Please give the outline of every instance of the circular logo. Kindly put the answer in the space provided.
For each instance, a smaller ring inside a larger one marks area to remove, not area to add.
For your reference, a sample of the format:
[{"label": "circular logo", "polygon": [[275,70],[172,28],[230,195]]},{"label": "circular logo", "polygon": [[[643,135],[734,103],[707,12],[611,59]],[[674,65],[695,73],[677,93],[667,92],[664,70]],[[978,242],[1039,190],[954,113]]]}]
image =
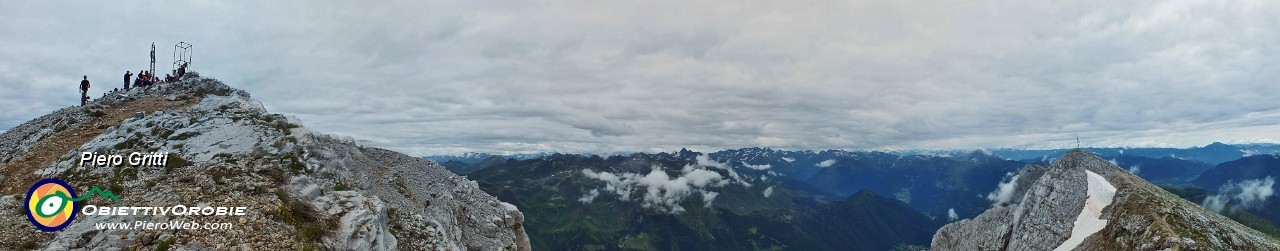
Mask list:
[{"label": "circular logo", "polygon": [[27,194],[27,215],[30,222],[41,230],[51,232],[61,230],[70,224],[74,219],[77,213],[75,209],[78,203],[72,200],[76,197],[75,191],[66,183],[58,179],[52,178],[46,178],[35,183]]}]

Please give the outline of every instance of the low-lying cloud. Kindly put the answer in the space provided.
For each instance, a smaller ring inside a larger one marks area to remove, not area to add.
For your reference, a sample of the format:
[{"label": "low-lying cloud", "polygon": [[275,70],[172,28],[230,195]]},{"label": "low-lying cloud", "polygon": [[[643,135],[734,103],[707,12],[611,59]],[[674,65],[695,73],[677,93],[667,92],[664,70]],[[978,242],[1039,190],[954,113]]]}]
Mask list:
[{"label": "low-lying cloud", "polygon": [[[590,203],[600,196],[598,189],[617,196],[619,200],[630,201],[637,196],[642,206],[665,213],[678,214],[687,211],[681,204],[688,198],[696,194],[701,198],[704,207],[710,207],[719,193],[709,189],[731,185],[738,185],[749,186],[740,176],[725,164],[711,160],[704,155],[699,157],[695,163],[682,167],[674,177],[668,174],[668,170],[655,164],[647,174],[627,173],[596,172],[585,168],[581,172],[585,177],[604,182],[605,187],[592,189],[578,200],[584,203]],[[728,178],[710,168],[725,170],[730,174]]]},{"label": "low-lying cloud", "polygon": [[745,162],[741,162],[741,163],[744,167],[756,170],[767,170],[773,167],[769,164],[754,165],[747,163],[744,161]]},{"label": "low-lying cloud", "polygon": [[1206,197],[1201,205],[1207,209],[1217,212],[1222,212],[1228,205],[1245,209],[1258,209],[1269,199],[1275,195],[1274,186],[1275,182],[1273,178],[1268,176],[1262,179],[1257,179],[1247,180],[1237,183],[1233,182],[1223,185],[1216,194]]},{"label": "low-lying cloud", "polygon": [[584,203],[588,203],[593,202],[595,198],[599,196],[599,189],[591,189],[588,193],[584,194],[578,201]]},{"label": "low-lying cloud", "polygon": [[986,196],[987,199],[992,202],[992,207],[1005,206],[1013,199],[1014,193],[1016,189],[1017,181],[1020,175],[1014,175],[1011,173],[1007,173],[1006,176],[1007,181],[1003,181],[997,184],[997,189]]}]

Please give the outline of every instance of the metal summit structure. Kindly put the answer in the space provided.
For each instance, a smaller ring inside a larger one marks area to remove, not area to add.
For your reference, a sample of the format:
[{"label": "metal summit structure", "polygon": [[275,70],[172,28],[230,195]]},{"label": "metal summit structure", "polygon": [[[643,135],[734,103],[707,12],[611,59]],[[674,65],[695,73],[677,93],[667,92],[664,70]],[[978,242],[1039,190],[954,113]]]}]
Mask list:
[{"label": "metal summit structure", "polygon": [[177,69],[185,64],[190,64],[192,59],[192,45],[188,43],[184,42],[180,42],[175,44],[173,57],[174,61],[173,62],[172,69]]},{"label": "metal summit structure", "polygon": [[150,57],[150,66],[149,70],[151,74],[155,74],[155,66],[156,62],[155,55],[155,46],[154,41],[151,46]]}]

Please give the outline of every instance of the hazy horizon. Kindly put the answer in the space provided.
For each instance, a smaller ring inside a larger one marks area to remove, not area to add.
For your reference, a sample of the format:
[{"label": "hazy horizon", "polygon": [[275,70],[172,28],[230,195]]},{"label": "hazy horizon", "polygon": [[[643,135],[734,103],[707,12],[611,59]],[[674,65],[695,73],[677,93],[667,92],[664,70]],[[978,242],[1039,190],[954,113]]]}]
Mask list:
[{"label": "hazy horizon", "polygon": [[[808,151],[817,152],[833,150],[853,152],[876,152],[899,153],[945,153],[982,151],[992,154],[988,151],[1012,150],[1017,151],[1055,151],[1076,149],[1075,147],[1057,148],[1018,148],[1002,147],[980,148],[948,148],[926,149],[842,149],[836,148],[812,149],[757,147],[777,151],[800,152]],[[531,155],[554,154],[590,154],[604,156],[623,155],[636,153],[653,154],[678,152],[682,149],[702,153],[707,153],[754,148],[752,147],[742,147],[740,148],[700,149],[684,148],[655,151],[598,152],[474,152],[452,153],[418,155],[418,157],[433,157],[460,156],[468,154],[486,154],[498,156]],[[1204,148],[1210,144],[1186,147],[1137,147],[1123,146],[1105,147],[1083,146],[1079,149],[1191,149]],[[1236,146],[1280,146],[1280,143],[1234,143],[1212,142]]]}]

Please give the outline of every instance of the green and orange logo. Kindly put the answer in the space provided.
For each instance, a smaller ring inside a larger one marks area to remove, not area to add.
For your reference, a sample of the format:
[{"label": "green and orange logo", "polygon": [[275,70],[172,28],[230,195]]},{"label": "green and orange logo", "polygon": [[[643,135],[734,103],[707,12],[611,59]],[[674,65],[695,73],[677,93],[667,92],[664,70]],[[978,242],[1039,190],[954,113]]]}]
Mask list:
[{"label": "green and orange logo", "polygon": [[36,182],[27,193],[27,215],[30,222],[41,230],[51,232],[60,230],[66,227],[75,219],[80,202],[90,197],[95,193],[100,194],[106,199],[120,201],[110,191],[103,191],[96,187],[92,189],[82,197],[76,197],[76,192],[64,181],[54,178],[48,178]]}]

